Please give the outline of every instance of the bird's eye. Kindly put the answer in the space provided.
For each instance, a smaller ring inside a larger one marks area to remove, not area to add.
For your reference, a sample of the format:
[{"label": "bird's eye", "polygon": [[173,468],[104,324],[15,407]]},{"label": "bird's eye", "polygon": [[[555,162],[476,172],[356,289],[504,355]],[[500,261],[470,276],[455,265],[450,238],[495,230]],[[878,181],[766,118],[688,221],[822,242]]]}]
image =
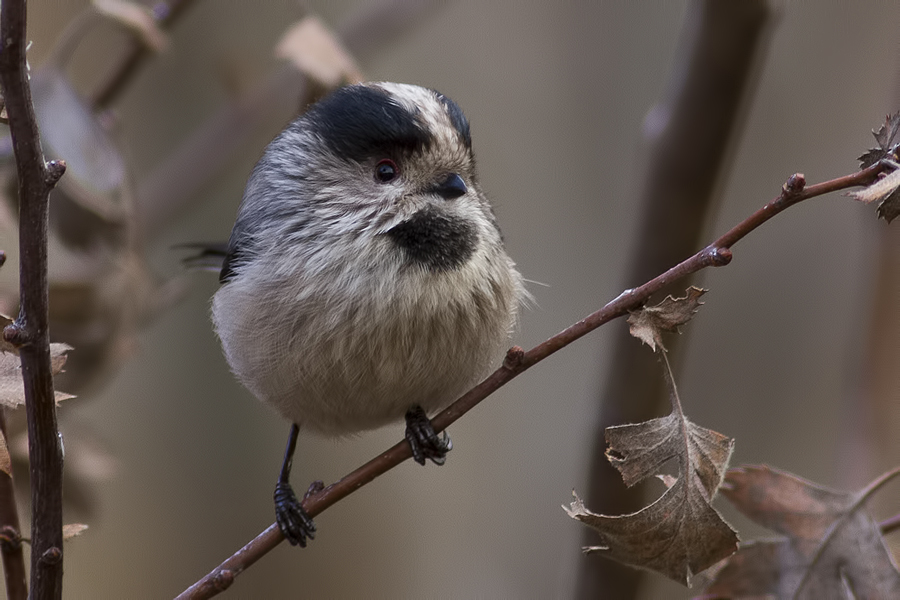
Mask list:
[{"label": "bird's eye", "polygon": [[391,181],[399,176],[400,170],[397,164],[392,159],[382,159],[377,164],[375,168],[375,177],[377,181],[384,183]]}]

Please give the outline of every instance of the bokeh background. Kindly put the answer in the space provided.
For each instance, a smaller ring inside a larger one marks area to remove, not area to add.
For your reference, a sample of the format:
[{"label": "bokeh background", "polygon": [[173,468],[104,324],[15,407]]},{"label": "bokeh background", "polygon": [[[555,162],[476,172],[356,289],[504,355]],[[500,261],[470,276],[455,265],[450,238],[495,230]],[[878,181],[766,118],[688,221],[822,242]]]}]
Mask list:
[{"label": "bokeh background", "polygon": [[[358,61],[368,79],[415,83],[438,89],[460,103],[471,121],[483,186],[493,200],[510,252],[531,284],[536,304],[525,312],[514,343],[530,348],[639,282],[625,280],[626,264],[638,241],[639,196],[646,159],[645,118],[667,83],[686,14],[687,2],[490,2],[441,1]],[[265,114],[235,157],[178,210],[161,209],[160,225],[138,231],[138,245],[157,282],[179,277],[180,299],[155,313],[120,349],[117,367],[60,408],[64,436],[88,436],[116,466],[114,475],[88,485],[89,495],[65,520],[87,520],[90,530],[66,546],[65,598],[172,598],[272,522],[271,494],[289,427],[233,381],[210,327],[207,310],[218,279],[211,273],[183,274],[174,244],[227,239],[247,175],[264,146],[298,107],[289,90],[280,102],[260,108]],[[283,545],[240,576],[225,598],[576,598],[579,568],[602,557],[582,555],[583,528],[559,508],[587,485],[601,391],[620,321],[611,323],[517,378],[451,428],[454,450],[443,468],[405,463],[318,517],[319,537],[304,551]],[[678,381],[687,412],[696,422],[738,439],[732,464],[767,462],[829,486],[858,487],[900,460],[892,434],[900,426],[891,356],[896,355],[896,283],[891,278],[900,239],[865,206],[834,194],[802,204],[768,223],[736,247],[732,265],[703,274],[700,283],[711,290],[699,316],[686,329]],[[896,26],[900,4],[783,2],[758,60],[757,83],[744,102],[741,134],[731,141],[731,163],[717,185],[718,206],[706,222],[707,239],[726,230],[776,195],[788,175],[800,171],[812,183],[852,172],[884,115],[899,108]],[[282,64],[272,50],[288,26],[306,13],[295,0],[255,2],[196,0],[171,30],[169,49],[147,62],[107,114],[136,188],[152,178],[185,140],[222,107],[252,96]],[[332,482],[400,439],[400,425],[344,441],[301,437],[293,477],[298,490],[314,478]],[[79,93],[90,95],[129,39],[116,24],[98,26],[75,50],[66,69]],[[64,28],[88,3],[39,0],[30,3],[31,66],[39,68]],[[335,26],[375,0],[308,2],[305,8]],[[640,597],[675,598],[687,592],[652,575]],[[875,508],[882,517],[898,512],[888,490]],[[398,3],[382,3],[385,22],[400,19]],[[758,533],[721,503],[742,533]]]}]

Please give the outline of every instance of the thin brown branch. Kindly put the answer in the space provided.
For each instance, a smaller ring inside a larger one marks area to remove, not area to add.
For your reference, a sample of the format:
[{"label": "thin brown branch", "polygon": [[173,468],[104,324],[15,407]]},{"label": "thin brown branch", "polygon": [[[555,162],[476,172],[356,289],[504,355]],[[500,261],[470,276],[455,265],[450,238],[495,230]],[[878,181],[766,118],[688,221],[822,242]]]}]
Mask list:
[{"label": "thin brown branch", "polygon": [[19,347],[25,392],[28,427],[32,506],[32,548],[31,575],[32,597],[39,600],[61,598],[62,590],[62,456],[58,430],[49,348],[47,254],[49,193],[66,169],[63,162],[45,162],[31,98],[26,57],[26,0],[2,0],[0,11],[0,85],[5,100],[17,171],[19,211],[20,265],[20,312],[15,322],[4,329],[4,339]]},{"label": "thin brown branch", "polygon": [[[526,352],[517,346],[510,349],[501,367],[434,418],[432,423],[436,432],[442,431],[499,388],[532,366],[604,324],[641,306],[655,293],[670,283],[708,267],[724,266],[730,263],[732,256],[731,247],[764,223],[789,207],[807,199],[847,188],[871,184],[886,167],[877,164],[847,176],[805,187],[803,175],[795,174],[785,184],[780,195],[702,250],[639,287],[625,291],[602,308]],[[285,538],[274,523],[203,578],[179,595],[178,600],[196,600],[210,598],[227,589],[237,576],[275,547]],[[304,499],[303,506],[311,516],[315,516],[412,456],[407,441],[401,441],[332,485]]]},{"label": "thin brown branch", "polygon": [[[26,600],[28,591],[20,525],[16,500],[14,483],[12,475],[0,471],[0,555],[2,559],[7,597],[8,600]],[[0,431],[4,445],[8,441],[6,425],[5,409],[0,409]]]},{"label": "thin brown branch", "polygon": [[[115,102],[153,52],[145,46],[134,35],[129,42],[129,47],[112,70],[107,79],[99,85],[97,90],[93,93],[91,101],[94,107],[99,110],[107,108]],[[194,0],[161,0],[154,4],[151,10],[160,28],[170,27]]]},{"label": "thin brown branch", "polygon": [[[641,187],[635,202],[640,211],[639,229],[628,257],[625,285],[645,281],[703,244],[704,228],[718,208],[718,189],[724,185],[740,137],[766,51],[774,13],[769,0],[743,0],[725,3],[714,0],[693,0],[689,3],[663,95],[644,118]],[[596,405],[598,414],[589,460],[585,501],[613,515],[638,511],[646,486],[638,485],[626,490],[618,471],[607,462],[604,430],[616,424],[642,422],[659,413],[668,398],[655,356],[636,345],[626,328],[614,331],[608,374],[604,377]],[[634,598],[645,572],[611,561],[582,561],[578,566],[577,597]],[[680,348],[688,336],[675,336],[669,348],[673,366],[677,371]],[[594,532],[586,527],[583,533],[585,545],[593,545]],[[686,280],[680,283],[683,289],[692,282]],[[669,288],[661,293],[675,293]]]}]

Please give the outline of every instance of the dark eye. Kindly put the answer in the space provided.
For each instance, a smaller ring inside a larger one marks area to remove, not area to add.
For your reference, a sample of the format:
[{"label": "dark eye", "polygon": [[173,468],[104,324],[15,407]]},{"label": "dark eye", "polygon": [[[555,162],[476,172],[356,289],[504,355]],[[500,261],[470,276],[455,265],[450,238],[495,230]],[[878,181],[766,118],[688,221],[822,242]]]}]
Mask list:
[{"label": "dark eye", "polygon": [[400,170],[397,164],[392,159],[382,159],[377,164],[375,168],[375,177],[377,181],[384,183],[388,182],[399,176]]}]

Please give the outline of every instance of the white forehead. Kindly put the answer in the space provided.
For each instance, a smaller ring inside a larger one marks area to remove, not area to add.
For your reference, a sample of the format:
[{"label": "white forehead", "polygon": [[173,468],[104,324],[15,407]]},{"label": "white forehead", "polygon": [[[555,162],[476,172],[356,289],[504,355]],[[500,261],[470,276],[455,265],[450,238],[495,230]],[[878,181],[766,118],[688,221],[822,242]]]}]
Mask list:
[{"label": "white forehead", "polygon": [[439,143],[457,143],[457,134],[444,105],[438,98],[434,91],[415,85],[390,82],[379,82],[370,84],[389,93],[396,102],[412,114],[415,114],[428,129],[432,135],[438,139]]}]

